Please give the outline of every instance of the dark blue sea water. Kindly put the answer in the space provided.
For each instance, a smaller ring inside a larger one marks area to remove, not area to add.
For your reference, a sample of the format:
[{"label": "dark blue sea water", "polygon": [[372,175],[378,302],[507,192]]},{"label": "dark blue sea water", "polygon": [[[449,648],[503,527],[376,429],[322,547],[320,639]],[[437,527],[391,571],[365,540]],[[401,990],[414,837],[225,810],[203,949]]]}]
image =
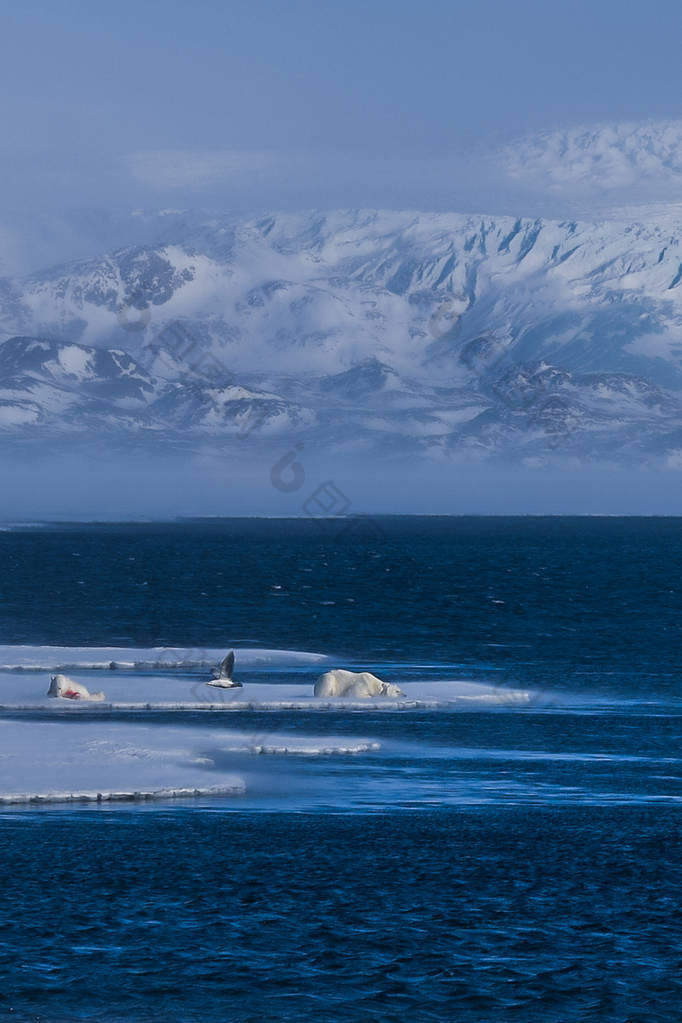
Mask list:
[{"label": "dark blue sea water", "polygon": [[511,681],[648,696],[655,692],[679,695],[679,659],[682,630],[682,519],[404,518],[379,518],[350,529],[347,520],[234,520],[211,524],[79,526],[0,534],[0,638],[7,643],[84,645],[187,646],[258,645],[329,652],[348,658],[461,665],[467,678],[472,669]]},{"label": "dark blue sea water", "polygon": [[[256,733],[369,736],[381,750],[347,758],[244,759],[248,788],[243,798],[144,807],[17,809],[0,813],[0,1019],[60,1021],[453,1020],[476,1021],[673,1021],[682,1014],[681,939],[682,690],[680,685],[682,521],[671,519],[386,519],[349,530],[343,521],[255,521],[44,528],[0,533],[0,645],[257,646],[319,651],[401,681],[457,678],[539,690],[543,698],[521,709],[380,712],[253,711],[240,715],[239,726]],[[192,716],[191,727],[236,728],[211,713]],[[65,743],[90,721],[64,723]]]}]

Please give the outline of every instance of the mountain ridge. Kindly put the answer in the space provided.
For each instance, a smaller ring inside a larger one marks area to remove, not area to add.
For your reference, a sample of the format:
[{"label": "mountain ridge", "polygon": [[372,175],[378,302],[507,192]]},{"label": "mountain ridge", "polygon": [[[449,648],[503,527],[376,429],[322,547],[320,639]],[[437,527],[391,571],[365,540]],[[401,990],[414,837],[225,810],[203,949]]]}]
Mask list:
[{"label": "mountain ridge", "polygon": [[[332,449],[354,443],[368,453],[403,451],[428,457],[534,457],[563,450],[583,457],[664,458],[682,448],[682,250],[677,215],[651,223],[589,222],[381,211],[269,215],[244,221],[232,216],[191,219],[185,212],[163,242],[136,246],[8,282],[0,292],[0,321],[10,338],[0,344],[0,426],[6,438],[47,428],[69,432],[81,421],[123,433],[149,430],[151,438],[187,429],[195,436],[287,437],[312,434]],[[99,382],[31,367],[35,344],[57,345],[51,359],[98,366]],[[509,382],[523,377],[522,398]],[[131,361],[117,368],[116,351]],[[73,396],[65,414],[64,393]],[[127,386],[129,408],[121,402]]]}]

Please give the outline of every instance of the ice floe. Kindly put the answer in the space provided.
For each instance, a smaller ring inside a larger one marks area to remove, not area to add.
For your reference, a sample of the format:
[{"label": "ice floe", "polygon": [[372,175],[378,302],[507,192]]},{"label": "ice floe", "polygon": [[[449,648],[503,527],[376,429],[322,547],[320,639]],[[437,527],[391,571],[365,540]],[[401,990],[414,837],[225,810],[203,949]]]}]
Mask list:
[{"label": "ice floe", "polygon": [[0,805],[76,802],[92,803],[159,800],[209,796],[241,795],[247,789],[243,767],[250,756],[323,757],[352,755],[377,751],[381,745],[373,739],[329,735],[321,736],[289,735],[280,732],[260,733],[214,730],[201,727],[150,724],[133,721],[65,721],[53,720],[9,721],[0,719]]},{"label": "ice floe", "polygon": [[[324,654],[253,648],[236,651],[245,686],[226,689],[206,686],[206,671],[224,659],[224,650],[35,647],[0,647],[0,711],[0,805],[69,803],[102,804],[208,797],[233,797],[248,791],[249,773],[256,771],[254,757],[288,758],[290,769],[300,770],[296,760],[374,754],[382,748],[375,738],[333,734],[319,724],[319,714],[357,713],[369,723],[371,713],[525,707],[532,703],[533,693],[474,682],[425,680],[405,683],[399,688],[368,672],[329,671],[316,681],[321,665],[331,664]],[[304,735],[306,716],[314,713],[318,722]],[[230,720],[223,715],[232,712],[239,716]],[[272,712],[266,724],[263,712]]]},{"label": "ice floe", "polygon": [[[149,671],[174,670],[212,670],[225,656],[225,649],[165,647],[145,648],[32,646],[0,646],[0,671],[31,671],[44,670],[53,672],[81,670],[106,670],[115,669]],[[243,648],[238,650],[239,664],[250,668],[274,666],[302,666],[323,664],[329,660],[325,654],[265,648]]]},{"label": "ice floe", "polygon": [[[50,677],[41,672],[0,672],[0,712],[33,712],[72,716],[131,712],[137,714],[148,712],[160,713],[207,712],[237,713],[258,710],[296,710],[317,711],[351,709],[361,711],[404,711],[416,708],[520,708],[533,703],[534,694],[529,691],[461,681],[413,682],[403,683],[401,696],[384,695],[372,697],[366,692],[350,691],[344,696],[314,695],[314,676],[307,682],[246,682],[243,687],[226,689],[209,687],[204,682],[168,673],[142,674],[112,672],[106,678],[106,700],[97,702],[71,699],[52,699],[45,694]],[[87,690],[96,690],[102,683],[102,673],[82,671],[76,680]]]}]

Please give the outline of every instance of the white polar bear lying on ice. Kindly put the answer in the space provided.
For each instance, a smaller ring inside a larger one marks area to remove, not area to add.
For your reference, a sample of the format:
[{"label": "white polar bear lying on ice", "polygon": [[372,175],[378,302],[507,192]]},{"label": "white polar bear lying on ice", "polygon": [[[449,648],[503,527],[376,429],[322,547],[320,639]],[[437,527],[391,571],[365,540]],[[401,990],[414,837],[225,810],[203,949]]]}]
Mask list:
[{"label": "white polar bear lying on ice", "polygon": [[378,697],[398,698],[406,695],[397,685],[385,682],[368,672],[357,673],[341,669],[336,669],[325,673],[318,678],[314,687],[314,696],[319,697],[344,697],[352,699]]},{"label": "white polar bear lying on ice", "polygon": [[85,686],[74,681],[67,676],[60,674],[51,676],[51,683],[47,694],[49,697],[64,698],[75,700],[91,701],[100,702],[105,700],[105,696],[103,692],[97,693],[90,693]]}]

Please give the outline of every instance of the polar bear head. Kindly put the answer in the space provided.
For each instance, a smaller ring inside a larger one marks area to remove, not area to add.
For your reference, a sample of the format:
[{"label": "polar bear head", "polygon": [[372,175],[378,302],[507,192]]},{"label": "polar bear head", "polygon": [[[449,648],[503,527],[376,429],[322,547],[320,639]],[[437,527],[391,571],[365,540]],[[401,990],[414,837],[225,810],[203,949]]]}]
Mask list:
[{"label": "polar bear head", "polygon": [[396,685],[391,683],[383,682],[381,684],[381,689],[379,695],[391,698],[397,698],[404,697],[405,693]]}]

